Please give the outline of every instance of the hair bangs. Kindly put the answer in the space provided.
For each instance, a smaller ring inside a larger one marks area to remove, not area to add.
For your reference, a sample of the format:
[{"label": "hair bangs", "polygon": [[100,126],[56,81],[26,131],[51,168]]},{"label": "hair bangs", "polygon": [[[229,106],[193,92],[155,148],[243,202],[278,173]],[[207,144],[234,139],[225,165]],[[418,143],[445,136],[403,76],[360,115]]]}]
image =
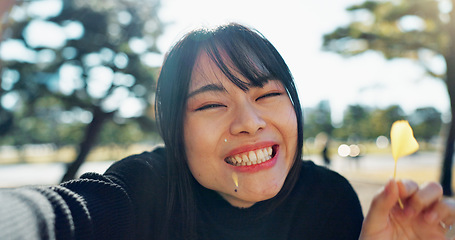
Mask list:
[{"label": "hair bangs", "polygon": [[[247,91],[250,86],[261,87],[271,79],[283,80],[283,77],[275,67],[279,64],[276,60],[276,57],[267,44],[256,36],[250,36],[249,32],[245,32],[231,31],[223,29],[227,31],[219,31],[215,33],[212,41],[207,42],[205,49],[210,57],[228,79],[242,90]],[[244,77],[248,81],[240,80],[240,76]]]}]

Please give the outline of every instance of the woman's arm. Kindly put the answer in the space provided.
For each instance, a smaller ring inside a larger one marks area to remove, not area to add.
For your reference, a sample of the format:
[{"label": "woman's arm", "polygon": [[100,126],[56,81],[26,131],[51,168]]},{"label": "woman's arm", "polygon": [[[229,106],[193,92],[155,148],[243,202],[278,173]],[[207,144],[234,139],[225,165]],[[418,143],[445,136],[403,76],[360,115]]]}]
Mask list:
[{"label": "woman's arm", "polygon": [[46,196],[41,193],[37,188],[20,188],[16,189],[0,189],[0,239],[55,239],[55,216],[52,204]]},{"label": "woman's arm", "polygon": [[35,187],[26,187],[0,190],[0,239],[119,239],[134,239],[133,227],[133,214],[130,200],[121,187],[111,182],[103,176],[96,174],[87,174],[80,179],[68,182],[59,186]]}]

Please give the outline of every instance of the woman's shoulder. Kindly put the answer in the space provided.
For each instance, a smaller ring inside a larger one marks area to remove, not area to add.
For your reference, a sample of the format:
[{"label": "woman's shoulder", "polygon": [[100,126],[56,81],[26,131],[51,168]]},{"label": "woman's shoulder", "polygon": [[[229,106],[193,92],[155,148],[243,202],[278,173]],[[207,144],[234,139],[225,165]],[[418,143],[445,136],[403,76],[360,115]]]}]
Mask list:
[{"label": "woman's shoulder", "polygon": [[302,161],[302,167],[298,183],[301,187],[307,190],[318,192],[330,195],[334,194],[345,193],[354,193],[354,189],[352,187],[350,183],[345,177],[338,173],[324,166],[318,165],[311,161]]},{"label": "woman's shoulder", "polygon": [[303,160],[302,163],[302,167],[301,171],[302,171],[301,177],[307,178],[311,176],[312,178],[316,177],[320,181],[324,181],[322,182],[336,180],[345,179],[344,177],[337,172],[330,169],[324,166],[318,165],[313,162],[314,161],[307,160]]},{"label": "woman's shoulder", "polygon": [[362,215],[360,203],[357,195],[354,189],[348,180],[340,174],[323,166],[317,165],[310,161],[303,161],[300,175],[293,192],[293,197],[295,197],[296,201],[301,208],[309,208],[307,212],[312,212],[310,215],[314,213],[313,211],[325,212],[327,214],[348,214],[348,209],[353,214],[361,218]]},{"label": "woman's shoulder", "polygon": [[299,178],[285,207],[287,213],[292,212],[295,220],[301,226],[292,232],[293,236],[307,236],[311,239],[354,239],[358,237],[363,218],[361,206],[356,193],[347,179],[338,173],[323,166],[320,166],[310,161],[303,161]]},{"label": "woman's shoulder", "polygon": [[164,171],[166,167],[165,150],[164,146],[156,146],[150,151],[146,151],[141,153],[128,156],[114,163],[106,170],[105,175],[115,174],[118,172],[125,174],[130,173],[128,172],[140,173],[144,171]]},{"label": "woman's shoulder", "polygon": [[166,163],[165,148],[161,146],[158,146],[150,151],[143,152],[139,154],[134,154],[116,162],[109,167],[103,175],[116,183],[121,185],[128,190],[144,187],[154,185],[154,188],[158,188],[165,185],[167,170]]}]

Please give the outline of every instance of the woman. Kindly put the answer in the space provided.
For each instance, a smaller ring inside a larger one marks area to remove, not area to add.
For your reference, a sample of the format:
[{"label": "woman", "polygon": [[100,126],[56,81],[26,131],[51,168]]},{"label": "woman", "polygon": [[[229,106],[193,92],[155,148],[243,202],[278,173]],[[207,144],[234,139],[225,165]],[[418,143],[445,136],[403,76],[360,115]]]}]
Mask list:
[{"label": "woman", "polygon": [[[38,236],[42,239],[286,239],[359,239],[394,239],[442,239],[455,217],[453,202],[441,199],[440,185],[430,184],[419,189],[415,183],[390,181],[376,197],[364,222],[358,198],[349,183],[336,173],[302,160],[303,127],[301,108],[292,77],[286,64],[273,46],[258,32],[237,24],[230,24],[211,30],[199,30],[189,33],[172,48],[165,59],[158,82],[156,105],[157,119],[165,147],[158,147],[153,151],[131,156],[114,164],[102,175],[89,173],[76,180],[52,187],[32,187],[0,191],[0,237],[23,238]],[[402,211],[397,204],[398,197],[402,199],[406,207]],[[13,219],[14,224],[4,224],[6,219]]]},{"label": "woman", "polygon": [[[308,215],[320,215],[316,210],[325,211],[334,206],[333,202],[324,205],[315,195],[328,194],[324,199],[332,201],[330,195],[346,204],[342,211],[353,211],[344,216],[337,216],[327,222],[350,234],[348,240],[358,234],[362,220],[361,209],[356,196],[351,187],[341,177],[324,174],[313,176],[321,178],[319,189],[294,189],[297,182],[301,185],[311,185],[314,180],[307,179],[315,166],[305,166],[304,178],[299,178],[302,167],[301,152],[303,142],[301,109],[292,77],[284,61],[272,45],[257,33],[239,25],[232,24],[213,30],[201,30],[190,33],[173,48],[165,60],[158,82],[157,99],[157,117],[167,152],[169,176],[176,176],[169,181],[170,203],[177,197],[181,211],[167,216],[186,216],[188,221],[177,221],[171,225],[182,227],[184,233],[192,233],[201,215],[212,220],[218,215],[204,216],[205,211],[197,211],[198,201],[205,200],[207,194],[204,188],[213,190],[232,206],[224,206],[222,201],[214,204],[212,212],[224,207],[226,212],[235,212],[248,219],[271,213],[289,215],[288,221],[283,217],[260,218],[257,222],[269,230],[254,228],[241,231],[233,226],[240,219],[235,216],[230,219],[223,218],[223,222],[211,222],[213,230],[231,220],[233,225],[224,235],[240,238],[232,233],[242,232],[246,239],[251,239],[246,232],[251,230],[251,236],[260,236],[258,231],[262,231],[263,237],[270,236],[271,231],[286,237],[287,231],[298,236],[307,229],[316,229],[312,224],[322,224],[317,217],[311,222],[295,224],[295,229],[288,230],[292,224],[290,219]],[[307,194],[308,204],[300,203],[302,197],[291,196]],[[348,228],[335,221],[347,220],[352,223]],[[231,177],[234,172],[238,177],[238,188]],[[318,201],[319,208],[314,207],[312,201]],[[255,163],[254,158],[260,158],[261,163]],[[169,204],[168,209],[175,209],[173,205]],[[203,197],[194,196],[195,191]],[[337,198],[338,193],[346,198]],[[250,208],[243,211],[236,208]],[[207,231],[208,235],[217,233]]]}]

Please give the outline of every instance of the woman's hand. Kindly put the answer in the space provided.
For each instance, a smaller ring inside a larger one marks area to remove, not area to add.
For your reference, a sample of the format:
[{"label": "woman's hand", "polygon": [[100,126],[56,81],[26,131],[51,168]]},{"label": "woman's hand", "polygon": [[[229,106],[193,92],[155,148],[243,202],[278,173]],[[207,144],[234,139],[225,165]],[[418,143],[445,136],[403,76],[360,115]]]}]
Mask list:
[{"label": "woman's hand", "polygon": [[[400,181],[390,180],[386,185],[382,191],[377,194],[373,200],[369,211],[364,221],[361,234],[359,239],[364,240],[413,240],[417,239],[428,240],[444,240],[453,238],[453,229],[448,233],[449,229],[455,222],[455,199],[442,198],[442,189],[440,185],[436,183],[429,183],[420,187],[413,181]],[[404,209],[401,209],[397,202],[399,197],[404,205]]]}]

